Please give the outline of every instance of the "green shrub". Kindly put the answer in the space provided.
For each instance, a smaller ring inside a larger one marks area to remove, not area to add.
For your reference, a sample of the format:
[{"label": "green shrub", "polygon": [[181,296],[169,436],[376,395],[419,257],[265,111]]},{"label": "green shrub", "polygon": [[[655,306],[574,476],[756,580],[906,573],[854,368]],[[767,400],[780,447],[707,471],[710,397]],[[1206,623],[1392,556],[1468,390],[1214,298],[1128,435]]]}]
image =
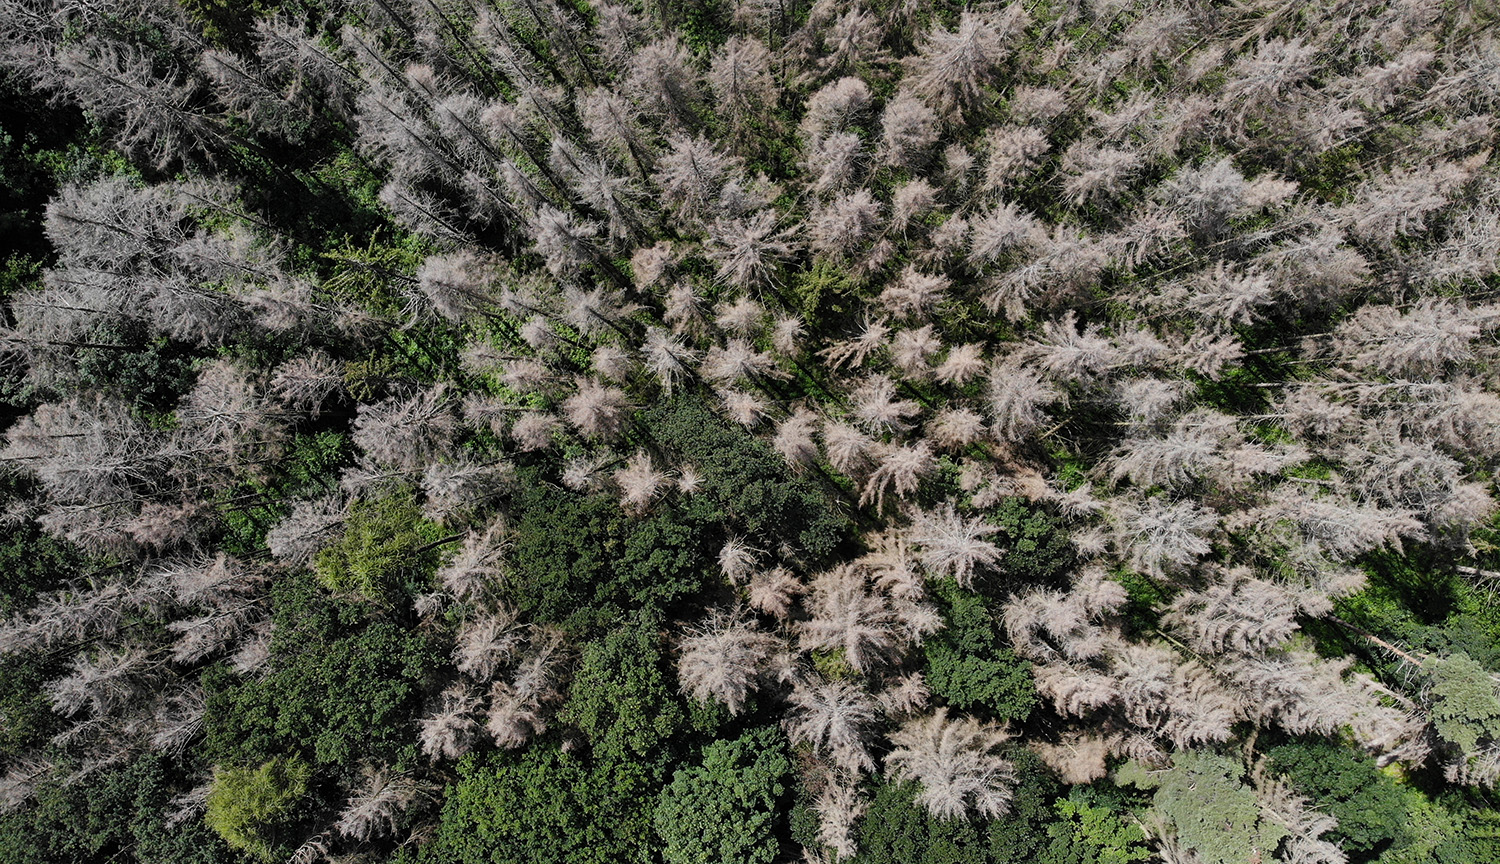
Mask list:
[{"label": "green shrub", "polygon": [[733,428],[697,396],[686,393],[646,412],[643,418],[657,441],[699,472],[705,482],[695,504],[704,517],[730,522],[739,532],[756,537],[794,539],[816,562],[828,556],[845,538],[850,523],[834,500],[808,477],[793,474],[782,459],[763,442],[741,429]]},{"label": "green shrub", "polygon": [[1390,775],[1378,769],[1372,760],[1329,742],[1309,741],[1278,746],[1268,752],[1272,772],[1285,775],[1298,792],[1308,796],[1316,807],[1337,819],[1339,825],[1325,836],[1351,854],[1351,861],[1371,860],[1365,853],[1377,854],[1386,847],[1405,845],[1408,829],[1408,794],[1419,794],[1401,788]]},{"label": "green shrub", "polygon": [[661,638],[652,621],[637,621],[585,646],[572,683],[570,700],[558,719],[578,726],[589,739],[595,758],[636,763],[652,753],[683,725],[685,715],[661,646]]},{"label": "green shrub", "polygon": [[512,502],[515,518],[507,585],[513,603],[533,619],[562,624],[575,632],[612,626],[631,610],[658,616],[704,588],[724,533],[712,516],[693,506],[664,506],[645,519],[628,518],[616,500],[603,495],[581,495],[527,478]]},{"label": "green shrub", "polygon": [[899,784],[884,784],[877,789],[868,809],[857,825],[859,850],[853,861],[857,864],[985,864],[987,848],[983,825],[975,820],[939,820],[915,802],[917,783],[907,782]]},{"label": "green shrub", "polygon": [[638,773],[591,765],[580,754],[562,751],[553,740],[535,741],[520,752],[496,752],[484,758],[469,757],[459,766],[460,780],[450,788],[435,841],[423,851],[423,860],[436,864],[513,864],[609,864],[652,861],[650,821],[659,786],[642,785]]},{"label": "green shrub", "polygon": [[677,771],[673,780],[662,792],[655,813],[655,829],[663,841],[662,858],[668,864],[768,864],[779,856],[779,843],[776,836],[782,800],[788,791],[791,763],[785,752],[785,740],[778,728],[766,727],[746,733],[736,740],[718,740],[705,747],[700,765]]},{"label": "green shrub", "polygon": [[242,765],[258,763],[287,752],[297,752],[321,766],[337,766],[350,777],[358,776],[358,763],[365,760],[394,761],[415,756],[415,720],[422,707],[424,689],[443,660],[433,643],[434,635],[379,616],[368,604],[347,602],[325,595],[306,573],[286,577],[272,590],[275,627],[268,670],[260,676],[242,677],[216,666],[203,676],[208,705],[205,720],[206,752],[215,761]]},{"label": "green shrub", "polygon": [[995,575],[979,581],[981,588],[989,588],[1003,594],[1037,585],[1066,585],[1066,574],[1074,561],[1074,554],[1065,530],[1059,521],[1044,510],[1020,498],[1006,498],[995,510],[987,515],[988,521],[1002,528],[1008,543]]},{"label": "green shrub", "polygon": [[119,766],[98,770],[82,783],[42,782],[26,805],[0,815],[0,861],[30,864],[94,864],[129,861],[138,864],[225,864],[244,860],[198,819],[168,829],[164,821],[175,807],[171,799],[185,790],[187,780],[177,775],[169,761],[155,755],[146,755]]},{"label": "green shrub", "polygon": [[926,681],[932,692],[954,707],[967,712],[980,711],[1001,720],[1024,721],[1039,702],[1028,663],[1001,644],[994,616],[981,596],[961,589],[949,580],[938,588],[947,626],[925,642]]}]

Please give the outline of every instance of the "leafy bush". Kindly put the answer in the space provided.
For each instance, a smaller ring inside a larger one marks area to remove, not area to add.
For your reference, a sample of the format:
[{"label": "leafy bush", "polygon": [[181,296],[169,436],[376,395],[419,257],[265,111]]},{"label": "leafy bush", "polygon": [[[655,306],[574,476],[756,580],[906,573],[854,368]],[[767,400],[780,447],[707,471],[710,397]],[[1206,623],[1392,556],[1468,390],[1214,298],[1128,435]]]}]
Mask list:
[{"label": "leafy bush", "polygon": [[240,859],[223,841],[198,820],[170,828],[164,823],[183,782],[166,759],[148,754],[120,766],[99,770],[81,784],[43,783],[28,806],[0,815],[0,861],[34,864],[89,864],[126,860],[147,864],[225,864]]},{"label": "leafy bush", "polygon": [[1351,861],[1371,860],[1387,847],[1404,845],[1408,836],[1408,797],[1420,794],[1412,790],[1403,790],[1390,775],[1377,768],[1373,761],[1328,742],[1308,741],[1283,745],[1268,751],[1272,772],[1286,775],[1296,790],[1310,798],[1318,808],[1337,819],[1339,825],[1326,836],[1351,853]]},{"label": "leafy bush", "polygon": [[833,501],[810,479],[793,475],[782,460],[764,442],[730,425],[695,395],[682,395],[646,412],[643,418],[657,441],[699,471],[705,482],[701,495],[712,503],[715,515],[740,527],[744,533],[759,537],[796,539],[806,553],[818,560],[829,554],[843,539],[848,523]]},{"label": "leafy bush", "polygon": [[784,796],[788,793],[791,764],[785,753],[785,738],[779,730],[770,727],[750,731],[734,740],[718,740],[705,747],[700,765],[678,770],[671,783],[662,792],[654,816],[656,831],[663,841],[662,858],[668,864],[716,864],[723,861],[738,864],[770,864],[777,856],[780,848],[776,836]]},{"label": "leafy bush", "polygon": [[927,683],[932,692],[954,707],[967,711],[979,710],[1001,720],[1024,721],[1039,701],[1030,672],[1031,665],[1002,645],[994,616],[980,595],[960,589],[950,581],[942,584],[938,592],[942,599],[946,627],[924,643]]},{"label": "leafy bush", "polygon": [[326,597],[306,574],[286,577],[273,591],[276,627],[268,670],[263,676],[243,678],[218,666],[205,676],[207,751],[214,760],[238,765],[255,764],[287,752],[299,752],[317,764],[341,766],[350,777],[357,774],[357,761],[368,758],[394,759],[414,756],[415,715],[421,709],[423,687],[442,661],[428,634],[373,615],[369,606]]},{"label": "leafy bush", "polygon": [[1126,820],[1118,810],[1086,788],[1076,786],[1066,798],[1059,799],[1054,806],[1059,819],[1047,828],[1050,842],[1047,852],[1039,860],[1039,864],[1128,864],[1149,859],[1152,851],[1145,845],[1145,834],[1138,823]]},{"label": "leafy bush", "polygon": [[1005,594],[1025,586],[1050,586],[1059,584],[1074,561],[1074,554],[1066,532],[1058,520],[1042,509],[1020,498],[1005,498],[987,517],[990,522],[1001,527],[1008,542],[1002,559],[989,583]]},{"label": "leafy bush", "polygon": [[616,501],[601,495],[581,495],[546,484],[525,482],[514,502],[515,519],[507,585],[518,608],[537,619],[559,623],[574,631],[610,626],[634,607],[655,615],[701,590],[723,534],[707,516],[691,507],[667,507],[642,521],[629,518]]},{"label": "leafy bush", "polygon": [[652,622],[638,620],[584,647],[577,672],[573,678],[570,700],[558,719],[578,726],[589,740],[595,758],[619,762],[643,763],[684,723],[684,712],[674,687],[674,678],[662,654],[661,638]]},{"label": "leafy bush", "polygon": [[915,803],[918,787],[913,781],[899,784],[885,783],[877,789],[868,809],[858,824],[859,851],[853,860],[859,864],[981,864],[987,860],[985,835],[981,825],[965,820],[942,820],[932,816],[926,809]]},{"label": "leafy bush", "polygon": [[538,864],[613,864],[620,861],[650,861],[649,827],[657,789],[619,781],[622,777],[607,766],[592,768],[581,756],[560,750],[555,741],[534,742],[520,753],[502,752],[481,758],[469,757],[459,767],[460,779],[448,793],[436,839],[423,853],[425,861],[507,864],[521,860]]},{"label": "leafy bush", "polygon": [[1480,745],[1500,740],[1500,695],[1495,678],[1466,654],[1459,653],[1430,662],[1424,669],[1431,679],[1430,692],[1433,725],[1439,737],[1457,752],[1456,761],[1463,763],[1479,758]]}]

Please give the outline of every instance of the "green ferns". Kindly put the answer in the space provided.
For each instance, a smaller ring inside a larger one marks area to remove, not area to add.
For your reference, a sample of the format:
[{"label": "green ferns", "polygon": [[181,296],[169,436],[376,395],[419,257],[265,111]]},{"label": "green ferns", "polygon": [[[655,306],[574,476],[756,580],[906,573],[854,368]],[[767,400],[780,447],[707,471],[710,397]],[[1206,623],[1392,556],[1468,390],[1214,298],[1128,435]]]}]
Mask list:
[{"label": "green ferns", "polygon": [[358,500],[352,506],[340,540],[320,550],[313,559],[313,568],[323,586],[334,592],[355,592],[368,599],[390,603],[403,589],[409,593],[424,582],[438,562],[437,546],[442,541],[441,528],[425,518],[411,491],[404,489],[379,498]]},{"label": "green ferns", "polygon": [[295,757],[277,757],[255,768],[221,768],[217,771],[206,804],[206,819],[208,826],[222,837],[231,847],[245,851],[266,862],[277,858],[277,827],[307,793],[312,773],[310,766]]}]

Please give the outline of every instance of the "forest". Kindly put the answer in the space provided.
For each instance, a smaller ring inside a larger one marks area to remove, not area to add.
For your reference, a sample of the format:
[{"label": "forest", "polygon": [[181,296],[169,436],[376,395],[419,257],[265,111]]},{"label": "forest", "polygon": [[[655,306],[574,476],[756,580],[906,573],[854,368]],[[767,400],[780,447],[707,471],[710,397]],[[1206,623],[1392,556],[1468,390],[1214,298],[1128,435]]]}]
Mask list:
[{"label": "forest", "polygon": [[61,864],[1495,864],[1500,858],[1500,553],[1500,2],[1460,0],[0,0],[0,862]]}]

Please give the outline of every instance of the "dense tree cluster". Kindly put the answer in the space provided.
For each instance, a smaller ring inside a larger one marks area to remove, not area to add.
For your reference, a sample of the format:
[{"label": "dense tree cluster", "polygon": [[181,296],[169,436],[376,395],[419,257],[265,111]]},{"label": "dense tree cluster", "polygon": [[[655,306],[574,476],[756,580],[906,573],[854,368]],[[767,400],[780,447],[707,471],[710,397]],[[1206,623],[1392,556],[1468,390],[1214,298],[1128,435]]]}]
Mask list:
[{"label": "dense tree cluster", "polygon": [[1500,610],[1500,526],[1491,483],[1500,445],[1496,356],[1500,279],[1500,13],[1486,3],[1362,2],[741,0],[400,0],[376,3],[0,0],[0,225],[10,226],[0,291],[0,858],[38,861],[741,862],[1203,862],[1489,862],[1500,852]]}]

